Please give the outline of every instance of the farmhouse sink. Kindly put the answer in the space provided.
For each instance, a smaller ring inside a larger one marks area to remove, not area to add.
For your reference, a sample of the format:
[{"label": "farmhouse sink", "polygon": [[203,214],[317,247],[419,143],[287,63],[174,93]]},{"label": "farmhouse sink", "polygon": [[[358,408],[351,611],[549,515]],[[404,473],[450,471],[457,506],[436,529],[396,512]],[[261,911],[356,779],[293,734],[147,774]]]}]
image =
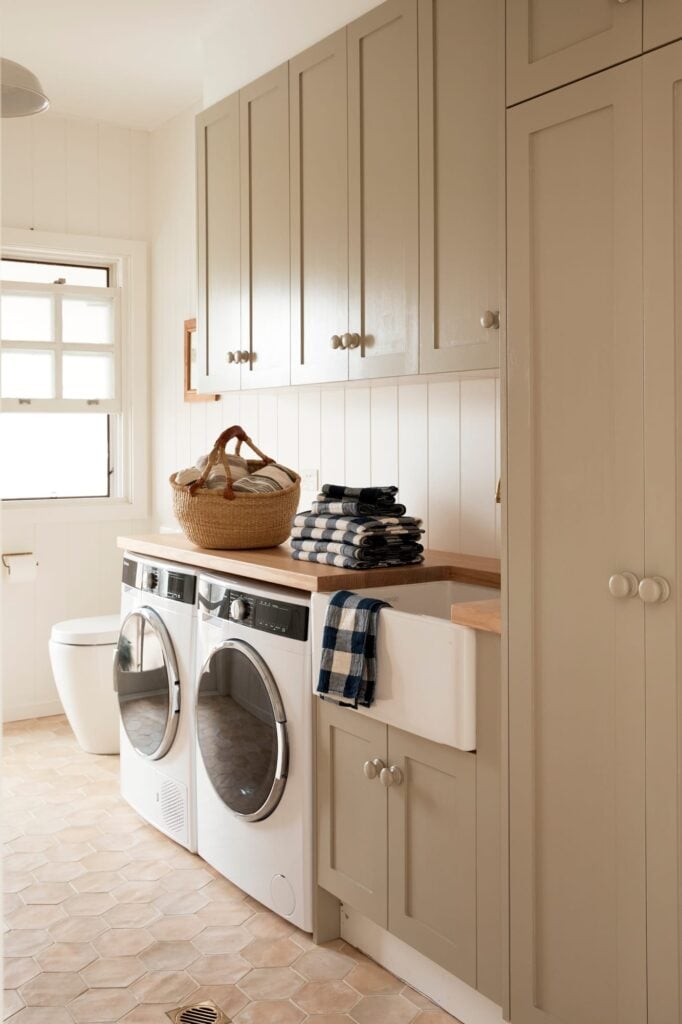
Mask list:
[{"label": "farmhouse sink", "polygon": [[[357,708],[357,713],[436,742],[467,751],[476,750],[476,630],[450,622],[452,604],[498,598],[500,592],[490,588],[448,581],[361,590],[357,593],[382,599],[392,606],[380,612],[377,642],[377,682],[374,702],[370,708]],[[313,689],[316,689],[323,626],[330,595],[312,594]]]}]

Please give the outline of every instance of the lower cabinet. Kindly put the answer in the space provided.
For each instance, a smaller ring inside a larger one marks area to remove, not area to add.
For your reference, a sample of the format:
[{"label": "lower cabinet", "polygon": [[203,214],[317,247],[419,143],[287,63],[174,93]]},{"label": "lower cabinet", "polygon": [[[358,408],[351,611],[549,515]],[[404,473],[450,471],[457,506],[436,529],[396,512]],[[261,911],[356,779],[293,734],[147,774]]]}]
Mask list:
[{"label": "lower cabinet", "polygon": [[318,707],[317,781],[318,823],[318,884],[472,986],[476,984],[476,755],[436,744],[375,721],[346,708],[320,701]]}]

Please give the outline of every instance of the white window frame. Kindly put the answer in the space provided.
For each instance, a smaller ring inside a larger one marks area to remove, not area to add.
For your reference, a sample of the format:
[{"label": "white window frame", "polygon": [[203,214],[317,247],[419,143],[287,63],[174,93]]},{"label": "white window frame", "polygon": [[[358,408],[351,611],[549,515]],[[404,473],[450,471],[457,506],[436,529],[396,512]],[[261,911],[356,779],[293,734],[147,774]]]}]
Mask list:
[{"label": "white window frame", "polygon": [[[20,405],[17,399],[0,400],[0,412],[19,412],[23,415],[39,412],[75,411],[108,413],[111,417],[110,448],[113,471],[109,497],[2,500],[2,516],[6,523],[146,519],[149,514],[150,477],[148,460],[149,443],[148,377],[149,355],[147,266],[148,251],[146,242],[91,236],[72,235],[4,228],[2,232],[2,258],[88,265],[108,265],[114,269],[116,287],[121,289],[118,310],[120,329],[120,351],[115,371],[117,375],[117,402],[102,401],[90,407],[86,400],[33,400],[30,405]],[[7,349],[24,348],[20,343],[7,342]],[[67,294],[69,285],[54,286],[62,294]],[[7,291],[14,291],[18,282],[7,282]],[[92,288],[93,293],[105,294],[109,289]],[[31,291],[31,284],[15,289]],[[83,294],[84,289],[79,286],[73,290]]]}]

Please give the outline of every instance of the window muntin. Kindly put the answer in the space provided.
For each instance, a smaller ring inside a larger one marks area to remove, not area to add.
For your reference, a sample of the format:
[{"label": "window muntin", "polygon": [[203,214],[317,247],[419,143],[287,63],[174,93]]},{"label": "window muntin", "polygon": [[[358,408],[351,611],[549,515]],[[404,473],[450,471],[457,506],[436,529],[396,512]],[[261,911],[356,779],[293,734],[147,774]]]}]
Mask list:
[{"label": "window muntin", "polygon": [[110,287],[110,266],[86,265],[11,258],[0,259],[0,280],[43,283],[55,283],[62,278],[64,284],[98,287]]}]

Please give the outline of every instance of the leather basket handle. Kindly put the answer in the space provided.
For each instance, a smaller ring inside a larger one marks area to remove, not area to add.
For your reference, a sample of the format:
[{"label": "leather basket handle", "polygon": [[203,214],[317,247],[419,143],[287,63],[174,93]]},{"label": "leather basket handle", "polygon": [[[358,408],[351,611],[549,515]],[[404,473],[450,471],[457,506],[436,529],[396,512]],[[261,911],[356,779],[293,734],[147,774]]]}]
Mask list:
[{"label": "leather basket handle", "polygon": [[225,451],[226,445],[233,439],[237,439],[235,454],[240,455],[242,444],[245,443],[266,465],[275,461],[263,453],[248,436],[241,426],[233,425],[222,432],[216,441],[208,458],[207,463],[200,477],[188,486],[189,494],[194,495],[197,490],[203,487],[213,468],[218,462],[222,463],[226,473],[226,484],[222,496],[229,501],[235,499],[231,469]]}]

